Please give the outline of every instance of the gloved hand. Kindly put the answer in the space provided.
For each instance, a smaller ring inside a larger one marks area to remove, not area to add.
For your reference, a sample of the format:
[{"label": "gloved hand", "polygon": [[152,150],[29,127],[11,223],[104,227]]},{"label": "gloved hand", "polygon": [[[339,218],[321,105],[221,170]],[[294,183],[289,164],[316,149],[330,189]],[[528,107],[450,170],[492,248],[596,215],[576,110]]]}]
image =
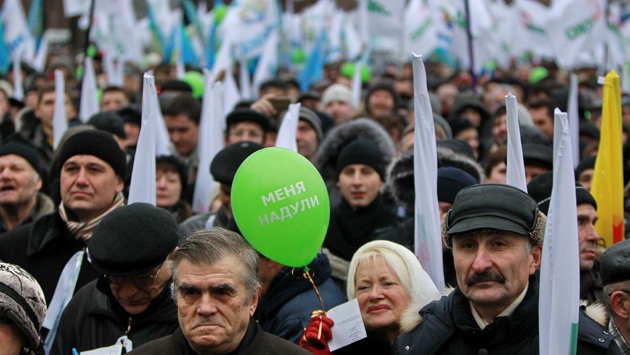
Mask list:
[{"label": "gloved hand", "polygon": [[300,339],[299,345],[312,353],[316,355],[328,355],[332,354],[328,347],[328,340],[332,339],[331,327],[334,325],[334,321],[326,316],[324,312],[314,312],[311,321],[304,331],[303,335]]}]

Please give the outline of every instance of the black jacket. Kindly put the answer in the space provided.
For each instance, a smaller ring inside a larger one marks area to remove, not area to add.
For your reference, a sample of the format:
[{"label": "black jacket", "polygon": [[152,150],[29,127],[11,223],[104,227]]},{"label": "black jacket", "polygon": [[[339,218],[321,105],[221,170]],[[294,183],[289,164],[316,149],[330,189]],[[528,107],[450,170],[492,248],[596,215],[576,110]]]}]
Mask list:
[{"label": "black jacket", "polygon": [[[9,231],[0,236],[0,260],[21,266],[35,278],[41,286],[48,305],[51,301],[59,278],[66,264],[75,253],[85,248],[85,244],[81,241],[74,238],[59,215],[58,209],[52,213],[44,216],[35,222],[24,225]],[[75,293],[82,287],[99,276],[90,264],[85,254],[75,289]]]},{"label": "black jacket", "polygon": [[[278,337],[264,332],[254,320],[250,320],[246,333],[240,345],[235,351],[230,353],[230,355],[290,355],[294,354],[299,355],[312,355],[308,351],[296,345]],[[172,334],[153,341],[133,350],[128,354],[139,355],[147,354],[150,355],[158,354],[179,355],[192,355],[197,354],[190,346],[181,329],[179,328]]]},{"label": "black jacket", "polygon": [[50,354],[55,355],[63,355],[72,354],[73,347],[80,352],[113,345],[119,337],[126,335],[133,343],[134,348],[153,340],[172,333],[178,326],[177,308],[170,294],[170,283],[164,289],[152,302],[145,311],[137,315],[130,315],[120,306],[113,296],[110,287],[102,277],[84,286],[72,299],[65,309],[60,320],[59,327]]},{"label": "black jacket", "polygon": [[[311,321],[311,313],[322,308],[315,290],[307,278],[302,276],[303,268],[294,268],[284,267],[275,277],[265,295],[261,296],[254,316],[264,331],[290,341],[297,344],[304,331]],[[331,277],[331,268],[327,256],[320,252],[308,266],[312,273],[312,277],[327,310],[345,302],[345,297],[334,283]]]},{"label": "black jacket", "polygon": [[[398,337],[394,345],[397,354],[480,354],[478,353],[519,355],[539,353],[538,315],[538,283],[536,275],[529,279],[529,288],[524,299],[511,316],[498,318],[481,331],[471,313],[469,301],[458,288],[446,296],[425,306],[420,312],[423,318],[422,322],[413,330]],[[580,311],[578,334],[577,354],[620,354],[618,347],[611,341],[615,338],[601,325]]]}]

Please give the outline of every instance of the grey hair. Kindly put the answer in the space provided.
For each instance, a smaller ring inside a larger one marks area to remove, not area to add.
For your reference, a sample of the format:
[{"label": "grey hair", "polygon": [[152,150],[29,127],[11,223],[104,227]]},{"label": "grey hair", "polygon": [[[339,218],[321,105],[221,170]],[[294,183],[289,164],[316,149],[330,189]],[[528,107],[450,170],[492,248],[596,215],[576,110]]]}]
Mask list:
[{"label": "grey hair", "polygon": [[622,281],[605,285],[603,287],[603,291],[607,298],[609,298],[612,293],[616,291],[623,290],[630,290],[630,280],[624,280],[626,281]]},{"label": "grey hair", "polygon": [[348,297],[350,299],[356,298],[357,286],[357,281],[356,274],[363,262],[370,260],[375,263],[378,256],[381,257],[383,261],[387,264],[396,275],[400,281],[403,288],[409,296],[411,298],[413,294],[413,288],[411,278],[408,267],[402,257],[393,250],[382,247],[376,247],[368,249],[362,251],[364,252],[360,254],[356,254],[352,257],[357,259],[356,268],[352,277],[354,285]]},{"label": "grey hair", "polygon": [[179,284],[177,272],[177,267],[182,260],[186,260],[195,265],[212,265],[229,256],[237,256],[245,268],[245,272],[240,276],[245,285],[247,294],[247,303],[251,302],[254,294],[258,293],[260,285],[258,281],[258,270],[259,258],[257,253],[253,248],[243,237],[236,233],[219,227],[204,229],[190,234],[175,252],[171,266],[171,270],[173,277],[173,281],[171,289],[172,297],[176,300],[176,295]]}]

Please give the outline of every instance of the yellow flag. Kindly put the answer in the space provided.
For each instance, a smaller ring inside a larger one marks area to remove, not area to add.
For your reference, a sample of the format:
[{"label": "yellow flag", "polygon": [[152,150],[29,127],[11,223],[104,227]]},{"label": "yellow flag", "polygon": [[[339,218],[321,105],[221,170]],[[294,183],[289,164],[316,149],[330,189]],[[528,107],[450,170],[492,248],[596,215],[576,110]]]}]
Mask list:
[{"label": "yellow flag", "polygon": [[613,69],[606,77],[604,88],[602,114],[602,119],[599,148],[595,165],[593,181],[591,192],[596,200],[598,206],[597,211],[599,219],[595,227],[600,237],[605,240],[605,247],[609,246],[624,239],[624,211],[623,206],[624,198],[623,187],[622,129],[620,83],[619,77]]}]

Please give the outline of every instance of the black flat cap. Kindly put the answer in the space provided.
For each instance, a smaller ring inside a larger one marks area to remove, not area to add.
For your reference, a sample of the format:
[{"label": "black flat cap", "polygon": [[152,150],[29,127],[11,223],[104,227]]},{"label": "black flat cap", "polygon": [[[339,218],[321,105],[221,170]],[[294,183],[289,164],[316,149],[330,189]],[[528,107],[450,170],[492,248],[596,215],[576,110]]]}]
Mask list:
[{"label": "black flat cap", "polygon": [[226,127],[230,128],[229,127],[234,124],[241,122],[253,122],[260,125],[263,129],[264,133],[265,132],[269,131],[270,125],[270,119],[262,113],[256,111],[249,108],[238,108],[231,112],[226,118]]},{"label": "black flat cap", "polygon": [[607,285],[613,283],[630,280],[630,240],[623,240],[609,247],[602,255],[600,263],[600,272],[603,285]]},{"label": "black flat cap", "polygon": [[0,147],[0,156],[11,155],[16,155],[21,157],[29,163],[38,174],[42,175],[39,156],[37,152],[30,142],[27,140],[19,133],[14,133],[7,138]]},{"label": "black flat cap", "polygon": [[446,227],[448,236],[483,229],[490,229],[508,232],[528,237],[530,232],[534,230],[538,217],[538,208],[533,198],[521,190],[512,186],[504,184],[481,184],[463,188],[454,199],[453,207],[447,215]]},{"label": "black flat cap", "polygon": [[[553,172],[549,171],[533,178],[527,186],[528,194],[534,198],[538,205],[540,211],[547,215],[550,205],[553,182]],[[584,204],[590,204],[597,210],[597,205],[596,201],[589,191],[580,184],[576,182],[576,206]]]},{"label": "black flat cap", "polygon": [[232,144],[226,147],[217,153],[213,159],[210,166],[210,172],[215,181],[231,186],[236,172],[244,160],[250,155],[264,147],[262,145],[252,142],[245,141]]},{"label": "black flat cap", "polygon": [[522,145],[524,165],[529,166],[527,165],[537,166],[551,170],[553,169],[553,148],[547,145],[539,144],[534,144],[528,143]]},{"label": "black flat cap", "polygon": [[177,245],[179,239],[176,220],[172,214],[166,210],[146,203],[135,203],[127,206],[120,207],[109,213],[96,227],[93,234],[88,243],[88,249],[92,266],[99,272],[109,276],[124,277],[137,275],[147,272],[164,262],[169,254]]}]

